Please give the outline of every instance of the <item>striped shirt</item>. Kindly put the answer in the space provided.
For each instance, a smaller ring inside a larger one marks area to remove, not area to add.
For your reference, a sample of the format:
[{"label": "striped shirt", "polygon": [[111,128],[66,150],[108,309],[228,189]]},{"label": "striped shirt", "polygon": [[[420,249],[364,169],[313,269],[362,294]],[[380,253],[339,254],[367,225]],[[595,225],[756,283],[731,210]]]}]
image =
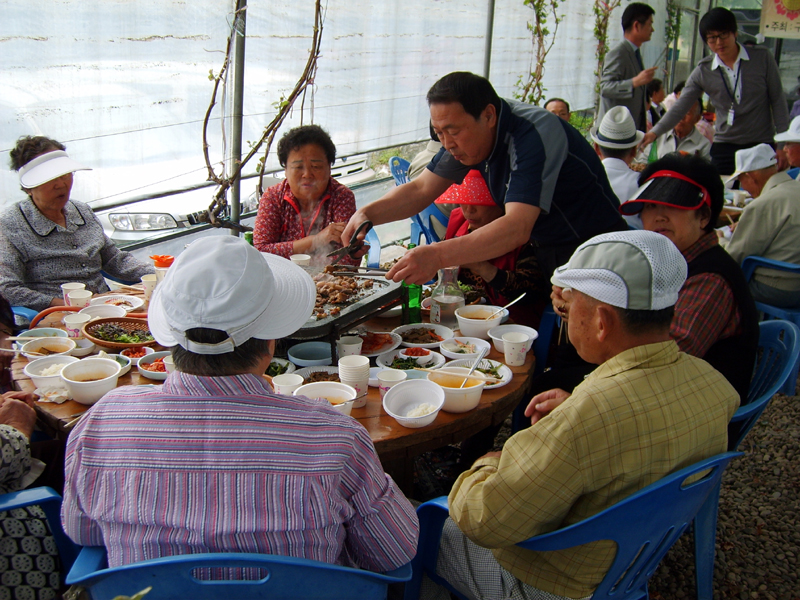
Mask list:
[{"label": "striped shirt", "polygon": [[122,387],[105,396],[76,427],[68,440],[62,521],[66,532],[78,545],[105,545],[110,567],[173,554],[220,552],[251,552],[293,556],[379,571],[390,570],[406,563],[415,555],[419,523],[412,507],[382,469],[368,433],[357,421],[338,413],[323,401],[276,395],[262,378],[252,375],[201,377],[177,372],[170,375],[162,386]]}]

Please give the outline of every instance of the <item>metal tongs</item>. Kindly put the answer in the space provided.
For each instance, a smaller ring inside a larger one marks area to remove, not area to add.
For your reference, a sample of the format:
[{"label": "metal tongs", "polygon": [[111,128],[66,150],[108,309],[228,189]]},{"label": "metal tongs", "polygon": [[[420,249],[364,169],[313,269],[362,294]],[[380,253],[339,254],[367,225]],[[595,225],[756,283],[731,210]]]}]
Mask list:
[{"label": "metal tongs", "polygon": [[336,265],[337,268],[342,269],[341,271],[334,271],[331,275],[338,276],[349,276],[354,277],[365,276],[384,275],[388,273],[388,269],[365,267],[346,265]]},{"label": "metal tongs", "polygon": [[336,258],[331,264],[336,266],[340,260],[346,256],[354,258],[354,254],[364,246],[364,242],[358,239],[359,234],[364,231],[365,235],[372,229],[373,225],[371,221],[368,220],[361,223],[351,237],[349,245],[329,253],[325,256]]}]

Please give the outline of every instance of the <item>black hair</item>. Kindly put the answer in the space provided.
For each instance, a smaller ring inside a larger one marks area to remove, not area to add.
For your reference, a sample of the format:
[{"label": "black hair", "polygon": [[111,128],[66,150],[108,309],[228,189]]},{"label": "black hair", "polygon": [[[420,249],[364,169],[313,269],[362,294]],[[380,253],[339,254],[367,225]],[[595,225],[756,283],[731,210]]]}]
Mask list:
[{"label": "black hair", "polygon": [[632,29],[635,22],[644,23],[648,20],[650,16],[655,14],[655,10],[650,6],[643,3],[635,2],[628,5],[623,12],[621,20],[623,31],[628,31]]},{"label": "black hair", "polygon": [[704,43],[706,42],[708,31],[737,33],[738,25],[735,15],[728,9],[721,7],[715,7],[705,14],[701,19],[699,25],[699,32]]},{"label": "black hair", "polygon": [[655,78],[651,82],[647,84],[646,89],[647,99],[651,98],[652,96],[663,88],[663,81],[659,79]]},{"label": "black hair", "polygon": [[674,314],[674,305],[666,308],[657,310],[641,310],[623,309],[618,307],[614,307],[623,325],[627,332],[633,335],[639,335],[669,330]]},{"label": "black hair", "polygon": [[615,158],[620,160],[624,160],[632,153],[632,148],[626,148],[622,149],[614,148],[609,148],[598,144],[598,148],[599,146],[605,158]]},{"label": "black hair", "polygon": [[566,107],[567,108],[567,112],[571,112],[570,106],[568,102],[561,98],[555,97],[547,100],[543,106],[544,106],[545,110],[549,104],[553,102],[559,102],[563,103]]},{"label": "black hair", "polygon": [[285,168],[287,163],[289,154],[293,151],[297,150],[307,145],[311,144],[319,146],[324,152],[329,163],[333,165],[336,155],[336,150],[335,146],[327,132],[318,125],[308,125],[293,128],[284,134],[280,140],[277,149],[279,162],[281,166]]},{"label": "black hair", "polygon": [[[222,354],[200,354],[194,353],[178,345],[171,348],[174,364],[179,371],[189,374],[200,376],[226,376],[240,374],[257,365],[260,360],[270,352],[270,341],[252,338],[230,352]],[[215,344],[223,341],[229,336],[223,331],[207,328],[194,328],[186,331],[187,338],[195,342],[209,344]]]},{"label": "black hair", "polygon": [[724,199],[724,188],[718,169],[705,159],[698,155],[683,155],[676,153],[671,153],[650,164],[641,173],[638,182],[640,186],[653,174],[658,171],[665,170],[673,171],[685,176],[703,187],[708,191],[710,198],[710,210],[706,205],[697,210],[708,213],[709,221],[704,230],[708,232],[712,232],[723,207]]},{"label": "black hair", "polygon": [[673,89],[673,93],[677,95],[682,91],[686,84],[686,80],[677,83]]},{"label": "black hair", "polygon": [[439,138],[435,131],[433,127],[432,122],[429,121],[429,134],[432,141],[439,142]]},{"label": "black hair", "polygon": [[10,160],[9,162],[11,169],[17,171],[29,162],[34,158],[44,153],[57,150],[65,151],[66,146],[55,140],[44,136],[23,136],[18,139],[15,148],[10,151]]},{"label": "black hair", "polygon": [[493,105],[499,118],[501,105],[499,96],[489,81],[485,78],[470,72],[453,72],[443,77],[434,84],[427,93],[427,99],[428,105],[439,104],[460,103],[465,111],[477,120],[489,104]]}]

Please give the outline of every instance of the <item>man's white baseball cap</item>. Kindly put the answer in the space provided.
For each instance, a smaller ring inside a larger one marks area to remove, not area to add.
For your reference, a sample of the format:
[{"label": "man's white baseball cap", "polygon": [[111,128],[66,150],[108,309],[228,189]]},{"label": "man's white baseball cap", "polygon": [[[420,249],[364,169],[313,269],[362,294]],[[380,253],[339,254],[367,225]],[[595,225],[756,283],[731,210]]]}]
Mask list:
[{"label": "man's white baseball cap", "polygon": [[735,162],[736,170],[732,176],[725,181],[726,185],[733,182],[743,173],[763,169],[771,166],[777,164],[777,158],[774,150],[769,144],[763,143],[750,148],[736,151],[735,156]]},{"label": "man's white baseball cap", "polygon": [[[242,239],[226,235],[204,237],[190,244],[170,267],[164,279],[155,289],[148,313],[150,330],[159,344],[169,347],[179,345],[191,352],[199,354],[221,354],[230,352],[251,338],[266,340],[283,338],[297,331],[311,316],[316,297],[316,287],[310,275],[299,266],[280,256],[259,252]],[[229,338],[216,344],[197,343],[187,338],[186,331],[195,328],[208,328],[226,332]]]},{"label": "man's white baseball cap", "polygon": [[625,309],[655,311],[674,306],[687,276],[687,263],[677,247],[666,237],[654,232],[639,230],[601,234],[580,245],[573,254],[567,264],[557,268],[550,281],[560,287],[574,289],[606,304]]}]

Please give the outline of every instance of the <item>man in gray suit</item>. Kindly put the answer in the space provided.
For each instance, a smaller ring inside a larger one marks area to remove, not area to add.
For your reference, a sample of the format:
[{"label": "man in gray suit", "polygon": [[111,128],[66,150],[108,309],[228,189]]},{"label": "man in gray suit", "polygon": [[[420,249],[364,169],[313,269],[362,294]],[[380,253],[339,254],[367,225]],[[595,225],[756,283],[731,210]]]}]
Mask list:
[{"label": "man in gray suit", "polygon": [[605,59],[600,85],[600,105],[595,123],[600,123],[606,112],[614,106],[626,106],[635,120],[637,130],[646,131],[646,114],[645,110],[646,86],[654,77],[656,66],[645,69],[641,57],[640,48],[643,43],[649,41],[653,32],[653,21],[654,9],[646,4],[634,2],[625,8],[621,20],[625,38],[608,53]]}]

